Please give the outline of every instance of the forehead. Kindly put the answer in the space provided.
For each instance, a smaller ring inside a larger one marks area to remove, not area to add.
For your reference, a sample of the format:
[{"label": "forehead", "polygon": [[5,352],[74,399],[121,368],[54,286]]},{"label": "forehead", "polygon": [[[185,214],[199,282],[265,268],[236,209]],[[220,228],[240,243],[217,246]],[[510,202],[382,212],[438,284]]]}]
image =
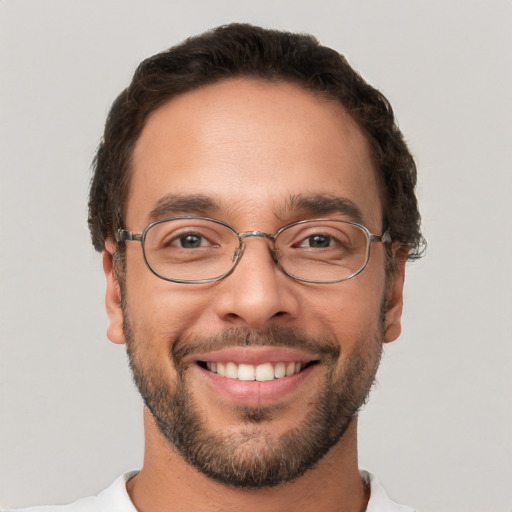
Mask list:
[{"label": "forehead", "polygon": [[134,148],[130,189],[126,206],[125,220],[129,229],[142,228],[152,220],[151,216],[168,197],[181,198],[198,197],[211,198],[212,210],[204,212],[233,222],[232,216],[245,225],[236,227],[248,229],[246,224],[268,222],[293,218],[294,205],[305,203],[293,200],[298,197],[324,197],[348,199],[361,211],[361,219],[369,228],[380,229],[381,207],[376,179],[367,141],[360,129],[339,103],[287,82],[272,82],[248,78],[238,78],[203,87],[174,98],[151,114]]}]

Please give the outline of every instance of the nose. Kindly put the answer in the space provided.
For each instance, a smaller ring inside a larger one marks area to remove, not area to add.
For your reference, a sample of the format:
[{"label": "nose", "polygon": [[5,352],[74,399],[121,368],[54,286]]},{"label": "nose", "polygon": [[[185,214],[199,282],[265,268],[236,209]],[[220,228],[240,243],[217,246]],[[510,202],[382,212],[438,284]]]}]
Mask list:
[{"label": "nose", "polygon": [[244,326],[260,330],[276,322],[287,322],[299,315],[299,304],[295,288],[301,285],[283,273],[274,260],[271,241],[257,235],[253,237],[248,237],[245,241],[244,253],[232,274],[219,283],[219,288],[215,306],[218,317],[223,321],[235,326]]}]

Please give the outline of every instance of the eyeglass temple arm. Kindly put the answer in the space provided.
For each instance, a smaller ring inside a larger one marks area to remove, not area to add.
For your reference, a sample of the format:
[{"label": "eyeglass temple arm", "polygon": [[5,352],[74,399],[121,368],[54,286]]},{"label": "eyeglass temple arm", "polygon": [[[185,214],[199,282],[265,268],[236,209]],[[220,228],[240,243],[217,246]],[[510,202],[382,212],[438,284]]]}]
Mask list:
[{"label": "eyeglass temple arm", "polygon": [[391,236],[389,233],[389,231],[385,231],[382,235],[378,235],[372,234],[371,237],[371,241],[379,241],[385,244],[391,242],[392,240]]},{"label": "eyeglass temple arm", "polygon": [[115,234],[115,238],[116,242],[137,241],[141,241],[142,239],[142,235],[140,234],[136,234],[128,231],[124,229],[118,229],[116,233]]}]

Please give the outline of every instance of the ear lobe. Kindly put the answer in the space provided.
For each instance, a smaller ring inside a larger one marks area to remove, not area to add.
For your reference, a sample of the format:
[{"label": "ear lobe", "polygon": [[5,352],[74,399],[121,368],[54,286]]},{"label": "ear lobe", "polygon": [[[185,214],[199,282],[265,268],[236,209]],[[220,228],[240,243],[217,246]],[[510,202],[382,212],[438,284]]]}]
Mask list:
[{"label": "ear lobe", "polygon": [[113,342],[119,344],[125,344],[125,339],[123,327],[123,314],[121,306],[121,293],[119,283],[114,269],[113,256],[115,249],[114,243],[111,239],[107,239],[104,250],[102,253],[103,263],[103,267],[106,279],[106,289],[105,302],[109,323],[107,330],[107,337]]},{"label": "ear lobe", "polygon": [[388,285],[385,318],[384,342],[388,343],[397,339],[401,332],[401,321],[403,305],[403,290],[405,278],[405,272],[406,254],[397,253],[395,256],[395,267],[390,278],[390,282]]}]

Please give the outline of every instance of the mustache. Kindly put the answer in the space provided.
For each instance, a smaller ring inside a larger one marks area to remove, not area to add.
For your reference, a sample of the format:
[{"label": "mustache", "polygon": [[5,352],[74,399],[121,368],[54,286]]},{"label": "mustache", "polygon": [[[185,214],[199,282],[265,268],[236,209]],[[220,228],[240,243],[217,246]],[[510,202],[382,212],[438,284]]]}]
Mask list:
[{"label": "mustache", "polygon": [[171,356],[177,366],[181,365],[184,358],[192,356],[197,353],[210,352],[235,347],[254,347],[261,346],[284,347],[302,350],[312,354],[321,361],[338,359],[341,353],[341,345],[336,338],[327,336],[312,336],[307,334],[300,329],[282,326],[271,326],[261,331],[257,331],[244,327],[228,328],[208,336],[191,335],[177,338],[171,348]]}]

